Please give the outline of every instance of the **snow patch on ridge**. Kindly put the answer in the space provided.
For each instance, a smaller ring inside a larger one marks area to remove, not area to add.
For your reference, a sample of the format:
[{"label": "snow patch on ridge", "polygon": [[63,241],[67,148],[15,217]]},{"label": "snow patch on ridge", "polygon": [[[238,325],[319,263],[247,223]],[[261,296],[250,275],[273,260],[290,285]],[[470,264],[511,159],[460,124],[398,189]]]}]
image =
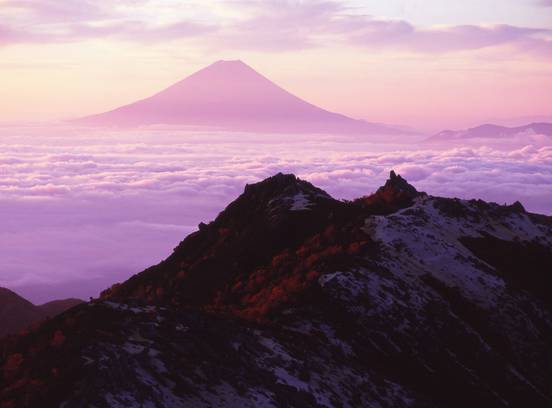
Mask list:
[{"label": "snow patch on ridge", "polygon": [[291,198],[292,200],[290,210],[293,211],[309,210],[311,205],[313,204],[309,199],[309,197],[302,192],[300,192]]},{"label": "snow patch on ridge", "polygon": [[501,277],[489,272],[495,269],[476,257],[459,240],[463,237],[482,237],[486,234],[505,240],[531,241],[536,240],[552,244],[548,229],[533,223],[527,214],[513,211],[507,214],[503,212],[498,216],[492,212],[498,207],[484,210],[477,207],[477,203],[461,200],[454,201],[467,215],[460,217],[448,216],[438,209],[439,205],[433,197],[419,197],[412,206],[387,216],[371,216],[366,219],[364,229],[374,239],[382,243],[387,254],[381,264],[396,274],[411,274],[419,276],[430,274],[448,286],[460,288],[463,293],[478,304],[487,305],[495,304],[506,288],[505,282]]}]

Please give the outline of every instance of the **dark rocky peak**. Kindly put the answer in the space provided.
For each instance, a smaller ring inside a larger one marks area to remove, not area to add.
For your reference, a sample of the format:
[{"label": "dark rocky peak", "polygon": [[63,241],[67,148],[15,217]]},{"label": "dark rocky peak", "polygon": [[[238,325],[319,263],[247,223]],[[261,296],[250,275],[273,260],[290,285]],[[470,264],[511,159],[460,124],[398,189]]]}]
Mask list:
[{"label": "dark rocky peak", "polygon": [[277,173],[277,174],[262,181],[254,184],[246,185],[243,196],[249,198],[265,200],[268,199],[269,201],[286,196],[292,197],[298,194],[306,195],[313,198],[332,199],[332,197],[324,191],[314,186],[309,182],[299,179],[293,174],[289,174]]},{"label": "dark rocky peak", "polygon": [[221,290],[242,280],[247,281],[252,273],[263,267],[270,268],[274,258],[286,251],[294,251],[309,238],[321,233],[330,225],[349,217],[349,208],[320,189],[294,175],[279,173],[260,182],[246,186],[244,192],[224,209],[212,222],[199,224],[199,231],[191,234],[179,244],[167,260],[102,293],[103,298],[121,299],[138,298],[150,303],[163,303],[170,302],[181,305],[208,305]]},{"label": "dark rocky peak", "polygon": [[480,222],[484,218],[497,219],[507,217],[513,214],[521,215],[528,214],[523,205],[518,200],[509,205],[506,204],[502,205],[492,202],[487,202],[480,199],[462,200],[458,198],[454,198],[432,197],[433,206],[439,210],[444,216],[451,218],[462,218]]},{"label": "dark rocky peak", "polygon": [[512,210],[513,211],[519,213],[526,213],[525,207],[523,206],[521,202],[517,201],[514,202],[514,203],[509,206]]},{"label": "dark rocky peak", "polygon": [[410,184],[401,176],[396,174],[394,170],[391,170],[389,178],[386,182],[384,186],[380,187],[376,192],[382,194],[388,193],[401,194],[405,194],[414,197],[418,195],[418,192],[415,187]]},{"label": "dark rocky peak", "polygon": [[389,178],[384,185],[377,190],[374,194],[357,199],[355,203],[367,209],[371,212],[381,214],[388,214],[412,205],[414,198],[426,194],[417,191],[415,187],[410,184],[402,177],[391,170]]},{"label": "dark rocky peak", "polygon": [[231,219],[235,220],[244,217],[250,220],[252,216],[267,216],[271,218],[284,216],[291,211],[306,211],[315,209],[321,203],[328,205],[340,203],[324,191],[301,179],[292,174],[279,173],[258,183],[246,185],[244,192],[221,213],[215,222],[227,221]]},{"label": "dark rocky peak", "polygon": [[[0,407],[65,407],[162,406],[245,406],[306,407],[337,406],[426,407],[549,408],[552,402],[550,355],[552,324],[550,300],[552,259],[552,224],[551,217],[511,213],[523,209],[517,202],[509,211],[494,203],[426,197],[393,172],[388,182],[374,194],[351,203],[338,201],[295,176],[280,174],[251,186],[215,220],[184,239],[169,258],[105,292],[103,298],[75,307],[23,334],[0,339]],[[286,198],[302,194],[315,201],[304,210],[291,210]],[[384,215],[414,203],[413,207],[390,216]],[[432,204],[440,211],[426,212]]]}]

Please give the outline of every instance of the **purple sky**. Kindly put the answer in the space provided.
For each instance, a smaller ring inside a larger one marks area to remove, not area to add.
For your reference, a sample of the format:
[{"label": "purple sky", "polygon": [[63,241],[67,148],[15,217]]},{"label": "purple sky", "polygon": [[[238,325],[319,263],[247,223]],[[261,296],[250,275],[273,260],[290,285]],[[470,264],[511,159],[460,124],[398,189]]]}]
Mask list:
[{"label": "purple sky", "polygon": [[[0,211],[5,225],[0,234],[0,286],[7,286],[38,302],[69,296],[87,297],[166,257],[174,246],[202,221],[209,221],[243,190],[245,183],[257,181],[281,171],[293,172],[323,188],[338,198],[351,198],[372,192],[383,183],[392,168],[430,194],[511,202],[518,199],[531,211],[552,214],[552,138],[528,133],[496,144],[478,141],[437,146],[421,142],[422,137],[371,139],[303,135],[277,136],[146,128],[126,133],[88,130],[52,124],[56,121],[103,112],[146,98],[219,60],[241,60],[289,92],[321,108],[371,122],[410,126],[429,135],[445,129],[461,129],[490,122],[520,125],[535,121],[552,121],[552,2],[545,0],[153,0],[0,0]],[[212,119],[212,96],[202,87],[182,87],[178,95],[152,107],[167,112],[175,104],[187,113],[198,107]],[[253,93],[252,103],[241,106],[234,96],[235,74],[229,79],[203,81],[223,92],[230,118],[239,105],[256,121],[269,95],[265,88]],[[292,103],[282,101],[282,118],[299,111]],[[178,119],[185,115],[175,108]]]},{"label": "purple sky", "polygon": [[547,0],[244,0],[169,0],[165,1],[121,0],[114,2],[95,0],[0,0],[0,121],[69,118],[101,112],[148,96],[216,61],[241,59],[289,91],[323,108],[375,122],[394,123],[437,131],[444,127],[463,128],[496,118],[503,120],[524,116],[552,115],[552,8]]}]

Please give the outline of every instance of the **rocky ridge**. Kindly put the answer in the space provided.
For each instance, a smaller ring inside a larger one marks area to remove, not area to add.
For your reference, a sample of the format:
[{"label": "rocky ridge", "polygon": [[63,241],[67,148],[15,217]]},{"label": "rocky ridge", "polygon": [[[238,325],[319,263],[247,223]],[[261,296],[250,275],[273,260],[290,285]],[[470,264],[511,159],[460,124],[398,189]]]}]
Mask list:
[{"label": "rocky ridge", "polygon": [[280,174],[250,186],[214,220],[183,240],[168,259],[103,292],[100,298],[72,309],[23,336],[14,336],[0,342],[1,389],[2,407],[48,406],[81,407],[245,406],[288,407],[550,407],[552,316],[548,294],[552,288],[552,219],[527,212],[519,202],[507,207],[485,202],[434,197],[418,191],[393,172],[386,184],[372,195],[349,202],[335,200],[325,192],[291,175]]}]

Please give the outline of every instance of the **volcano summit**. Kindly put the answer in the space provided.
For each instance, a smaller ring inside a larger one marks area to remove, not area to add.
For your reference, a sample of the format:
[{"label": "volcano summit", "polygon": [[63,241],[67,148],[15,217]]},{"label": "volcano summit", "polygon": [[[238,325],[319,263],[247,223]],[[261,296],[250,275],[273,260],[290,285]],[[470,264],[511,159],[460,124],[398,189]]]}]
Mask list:
[{"label": "volcano summit", "polygon": [[241,61],[219,61],[195,73],[151,97],[100,114],[77,119],[76,123],[97,126],[133,127],[149,125],[179,125],[245,131],[312,133],[398,134],[402,131],[386,126],[353,119],[343,115],[325,110],[302,100],[278,86]]}]

